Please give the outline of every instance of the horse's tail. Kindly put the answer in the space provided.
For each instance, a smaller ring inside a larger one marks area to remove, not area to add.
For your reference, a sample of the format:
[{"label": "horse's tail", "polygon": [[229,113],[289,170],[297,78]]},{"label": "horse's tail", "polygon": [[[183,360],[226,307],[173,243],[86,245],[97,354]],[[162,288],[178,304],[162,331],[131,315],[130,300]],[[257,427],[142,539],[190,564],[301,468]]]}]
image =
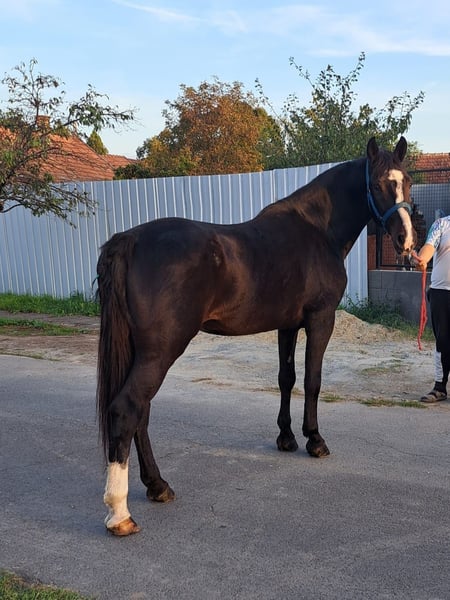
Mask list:
[{"label": "horse's tail", "polygon": [[106,457],[108,446],[110,420],[108,416],[108,410],[112,401],[122,388],[129,373],[132,364],[134,352],[131,336],[130,324],[131,320],[127,303],[127,276],[128,268],[135,244],[135,237],[129,232],[116,234],[107,242],[103,246],[97,263],[98,283],[98,293],[100,304],[100,331],[98,351],[97,378],[97,411],[100,435]]}]

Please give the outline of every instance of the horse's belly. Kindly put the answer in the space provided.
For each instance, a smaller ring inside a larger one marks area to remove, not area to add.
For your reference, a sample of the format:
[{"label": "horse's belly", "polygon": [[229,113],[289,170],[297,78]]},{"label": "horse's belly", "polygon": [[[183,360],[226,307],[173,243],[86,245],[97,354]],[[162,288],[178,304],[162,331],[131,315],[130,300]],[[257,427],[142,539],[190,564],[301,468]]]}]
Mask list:
[{"label": "horse's belly", "polygon": [[228,323],[217,320],[208,320],[203,323],[200,329],[206,333],[230,336],[248,335],[265,331],[268,329],[260,329],[259,327],[251,326],[247,323]]},{"label": "horse's belly", "polygon": [[229,336],[250,335],[280,329],[285,329],[294,328],[300,326],[302,318],[301,314],[292,315],[288,318],[282,316],[281,312],[275,312],[269,315],[265,314],[259,314],[256,308],[253,314],[243,314],[235,315],[231,318],[226,318],[208,319],[203,322],[200,329],[207,333]]}]

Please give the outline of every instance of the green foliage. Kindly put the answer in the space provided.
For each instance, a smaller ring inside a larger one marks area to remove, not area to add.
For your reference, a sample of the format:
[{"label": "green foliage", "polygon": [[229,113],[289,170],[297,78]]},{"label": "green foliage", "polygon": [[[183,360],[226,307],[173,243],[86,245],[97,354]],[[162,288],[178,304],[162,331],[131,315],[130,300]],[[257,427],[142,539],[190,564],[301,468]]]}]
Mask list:
[{"label": "green foliage", "polygon": [[[313,80],[308,71],[298,64],[291,57],[290,63],[298,73],[311,87],[311,100],[309,106],[302,106],[296,93],[290,95],[285,102],[281,114],[276,116],[284,141],[284,155],[280,156],[279,167],[294,166],[301,166],[354,159],[365,154],[367,142],[372,136],[376,136],[379,144],[387,148],[393,146],[400,135],[405,134],[411,123],[413,111],[425,100],[423,91],[413,98],[406,92],[387,101],[383,109],[377,109],[366,104],[356,107],[357,96],[354,87],[358,80],[365,61],[365,54],[361,52],[356,66],[346,77],[337,73],[330,64]],[[257,88],[263,103],[273,109],[269,100],[264,94],[262,86],[257,80]]]},{"label": "green foliage", "polygon": [[[355,88],[364,65],[365,54],[361,53],[354,68],[346,75],[339,75],[330,64],[315,79],[291,57],[290,64],[312,91],[309,105],[303,105],[295,93],[288,96],[279,115],[265,94],[260,81],[256,81],[257,96],[244,91],[242,83],[225,84],[216,79],[211,83],[203,82],[197,89],[181,84],[181,93],[175,101],[166,101],[167,107],[163,112],[165,127],[161,133],[146,140],[136,153],[142,164],[142,171],[135,167],[135,177],[177,176],[245,172],[344,161],[364,156],[369,138],[375,135],[379,144],[387,148],[394,146],[399,136],[405,134],[411,123],[413,113],[425,99],[423,91],[412,97],[407,91],[388,100],[381,109],[365,104],[358,106]],[[419,151],[414,142],[409,142],[409,161],[407,167],[412,170]]]},{"label": "green foliage", "polygon": [[101,139],[100,135],[94,129],[86,141],[88,146],[98,154],[101,155],[108,155],[108,150]]},{"label": "green foliage", "polygon": [[152,171],[146,167],[142,162],[133,162],[122,167],[118,167],[114,172],[114,179],[120,180],[135,179],[149,178],[153,176]]},{"label": "green foliage", "polygon": [[374,398],[372,399],[360,400],[360,403],[366,406],[373,407],[381,407],[410,408],[425,409],[428,407],[424,404],[418,401],[399,401],[380,398]]},{"label": "green foliage", "polygon": [[[181,85],[181,93],[175,101],[166,101],[167,108],[162,112],[165,119],[165,128],[160,134],[149,139],[137,150],[137,155],[142,161],[143,166],[154,176],[171,176],[221,174],[261,171],[267,163],[265,155],[270,156],[277,134],[277,124],[258,103],[253,94],[244,91],[242,83],[225,84],[216,78],[212,83],[204,82],[197,88]],[[280,132],[277,137],[281,140]]]},{"label": "green foliage", "polygon": [[107,103],[107,96],[100,94],[91,86],[78,101],[67,103],[63,84],[57,77],[36,73],[37,60],[33,59],[28,65],[21,63],[13,69],[13,74],[5,76],[1,81],[8,91],[7,107],[0,110],[0,212],[7,212],[21,205],[38,216],[49,212],[66,220],[73,210],[91,211],[95,209],[95,202],[74,186],[62,186],[54,183],[48,170],[53,158],[63,159],[70,156],[63,140],[73,134],[85,139],[88,135],[84,131],[85,127],[93,128],[96,134],[103,127],[115,128],[119,124],[126,124],[134,118],[133,111],[122,111]]},{"label": "green foliage", "polygon": [[[379,324],[386,327],[400,331],[405,335],[412,338],[417,337],[418,327],[402,317],[397,307],[382,303],[378,304],[369,299],[359,302],[353,302],[349,299],[344,309],[349,313],[366,322],[374,324]],[[430,341],[434,339],[432,332],[429,328],[426,328],[423,334],[423,339]]]},{"label": "green foliage", "polygon": [[94,301],[85,299],[83,295],[78,293],[73,295],[69,298],[54,298],[48,295],[35,296],[27,294],[21,295],[10,293],[4,293],[0,295],[0,310],[7,311],[13,313],[19,312],[43,314],[64,315],[74,315],[95,316],[99,314],[99,305]]},{"label": "green foliage", "polygon": [[84,329],[70,326],[66,326],[34,319],[21,319],[1,318],[0,316],[0,330],[3,334],[19,336],[39,335],[54,336],[63,336],[78,335],[86,332]]},{"label": "green foliage", "polygon": [[0,598],[3,600],[82,600],[87,598],[74,592],[63,590],[59,590],[51,587],[29,583],[18,577],[12,574],[0,571]]}]

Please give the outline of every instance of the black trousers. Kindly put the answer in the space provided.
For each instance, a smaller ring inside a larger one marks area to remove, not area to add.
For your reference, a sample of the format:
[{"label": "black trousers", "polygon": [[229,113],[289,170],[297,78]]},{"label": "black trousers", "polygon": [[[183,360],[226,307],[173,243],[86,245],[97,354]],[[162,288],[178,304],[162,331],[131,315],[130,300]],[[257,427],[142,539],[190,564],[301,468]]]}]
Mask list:
[{"label": "black trousers", "polygon": [[446,385],[448,380],[450,369],[450,291],[446,290],[429,288],[428,293],[428,298],[430,306],[431,320],[432,327],[436,342],[436,350],[441,353],[441,359],[443,371],[443,384]]}]

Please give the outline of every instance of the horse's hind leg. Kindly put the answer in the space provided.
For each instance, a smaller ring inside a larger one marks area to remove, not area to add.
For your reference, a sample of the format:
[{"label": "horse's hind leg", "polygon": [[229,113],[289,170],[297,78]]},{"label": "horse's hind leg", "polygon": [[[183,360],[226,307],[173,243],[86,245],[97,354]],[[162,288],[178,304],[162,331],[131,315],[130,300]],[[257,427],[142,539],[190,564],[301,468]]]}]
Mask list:
[{"label": "horse's hind leg", "polygon": [[149,500],[160,502],[168,502],[175,499],[175,494],[167,482],[162,479],[158,467],[154,458],[148,432],[148,427],[150,412],[150,403],[147,403],[144,410],[144,414],[141,419],[134,437],[140,468],[140,476],[143,483],[147,488],[147,496]]},{"label": "horse's hind leg", "polygon": [[278,330],[278,336],[279,358],[279,374],[278,379],[281,396],[280,410],[278,416],[277,423],[280,429],[280,433],[277,439],[277,445],[279,450],[284,451],[295,451],[298,447],[296,440],[291,428],[290,402],[292,389],[296,381],[295,366],[295,350],[298,333],[298,330]]},{"label": "horse's hind leg", "polygon": [[148,434],[144,433],[147,427],[149,414],[149,402],[159,388],[168,369],[162,368],[160,362],[156,361],[135,362],[123,388],[111,403],[109,410],[108,469],[104,500],[110,511],[105,521],[107,529],[115,535],[127,535],[137,532],[139,528],[131,517],[127,504],[128,490],[128,465],[131,442],[134,437],[137,442],[141,471],[157,499],[161,500],[174,498],[173,493],[166,482],[162,480],[151,450]]},{"label": "horse's hind leg", "polygon": [[108,434],[108,461],[106,485],[103,499],[109,510],[105,522],[107,529],[115,535],[123,536],[138,532],[139,528],[132,518],[128,508],[127,500],[128,496],[128,480],[129,454],[132,437],[140,419],[138,406],[131,402],[129,392],[124,388],[113,400],[109,409],[108,418],[109,423]]}]

